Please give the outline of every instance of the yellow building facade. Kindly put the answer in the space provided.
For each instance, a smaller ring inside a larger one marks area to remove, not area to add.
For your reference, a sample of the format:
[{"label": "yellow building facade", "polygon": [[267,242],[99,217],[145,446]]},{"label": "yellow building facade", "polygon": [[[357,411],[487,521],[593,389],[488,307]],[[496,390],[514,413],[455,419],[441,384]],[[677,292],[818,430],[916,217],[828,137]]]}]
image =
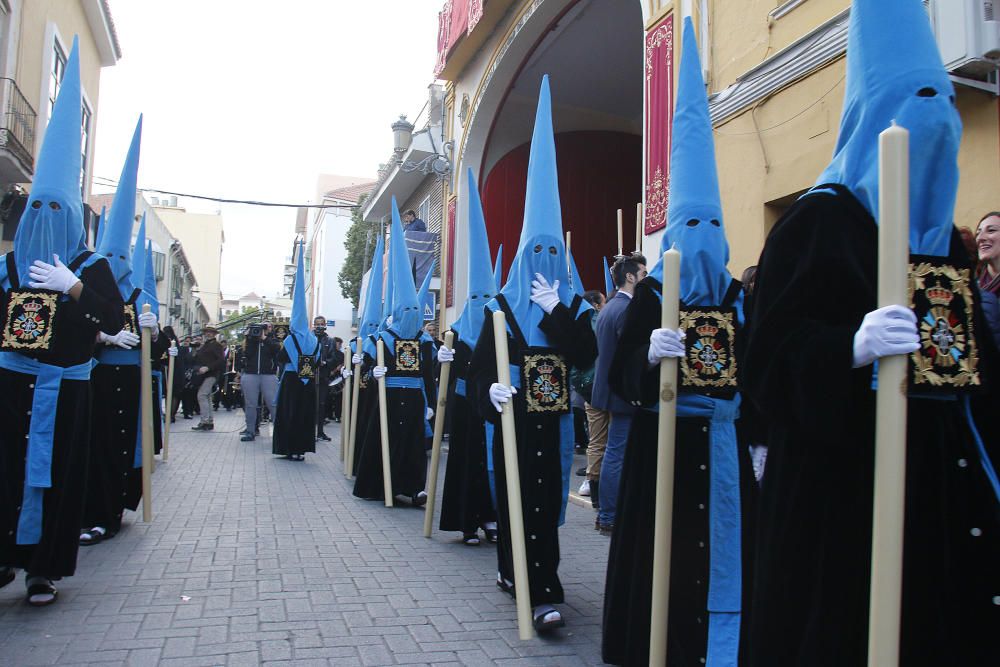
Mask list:
[{"label": "yellow building facade", "polygon": [[[601,168],[602,160],[618,160],[617,169],[635,173],[635,201],[644,201],[646,218],[642,247],[648,255],[658,250],[666,178],[655,181],[650,162],[669,152],[663,128],[668,125],[672,99],[655,101],[650,72],[668,63],[677,71],[683,17],[690,15],[697,28],[715,132],[717,161],[734,276],[755,263],[768,231],[792,202],[814,183],[833,155],[843,101],[850,0],[452,0],[441,15],[437,77],[446,81],[446,129],[454,145],[454,171],[442,188],[455,218],[446,226],[459,258],[464,256],[468,215],[464,202],[466,169],[472,170],[482,192],[493,246],[497,235],[517,243],[509,222],[497,218],[517,216],[496,201],[519,194],[497,183],[521,177],[511,166],[530,136],[538,82],[544,72],[552,77],[554,124],[559,154],[575,133],[598,133],[620,144],[641,140],[641,150],[607,153],[608,142],[572,162],[567,178],[581,180],[579,163],[584,162],[598,179],[577,193],[564,180],[563,162],[560,166],[564,226],[573,226],[573,252],[594,250],[607,257],[615,252],[614,232],[608,230],[608,210],[595,206],[599,219],[581,225],[567,200],[575,196],[592,198],[593,183],[606,183],[615,202],[626,201],[633,191],[616,184],[617,173]],[[959,225],[974,226],[982,213],[1000,208],[1000,112],[995,73],[984,83],[956,83],[957,101],[964,127],[960,159],[961,183],[955,217]],[[464,266],[446,263],[456,274],[453,279],[459,308],[464,301]],[[634,233],[628,206],[615,203],[626,210],[626,239]],[[460,22],[446,14],[463,11]]]}]

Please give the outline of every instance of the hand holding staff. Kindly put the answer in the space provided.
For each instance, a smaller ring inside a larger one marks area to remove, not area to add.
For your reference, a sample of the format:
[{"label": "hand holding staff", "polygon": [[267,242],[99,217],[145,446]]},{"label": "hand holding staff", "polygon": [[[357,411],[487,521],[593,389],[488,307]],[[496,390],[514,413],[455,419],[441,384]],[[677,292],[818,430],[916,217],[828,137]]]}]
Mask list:
[{"label": "hand holding staff", "polygon": [[168,461],[168,450],[171,427],[170,425],[173,414],[172,397],[173,399],[173,381],[175,369],[175,356],[171,355],[168,358],[167,387],[166,394],[165,415],[163,429],[163,436],[162,457],[163,461]]},{"label": "hand holding staff", "polygon": [[[900,618],[901,613],[906,461],[906,435],[907,405],[906,388],[908,355],[896,355],[879,358],[876,404],[875,479],[873,503],[872,548],[868,658],[868,667],[891,667],[899,664]],[[879,143],[879,193],[878,308],[898,304],[908,308],[909,237],[909,131],[894,125],[880,134]]]},{"label": "hand holding staff", "polygon": [[[530,595],[522,506],[515,424],[513,409],[513,398],[502,406],[501,421],[509,516],[510,536],[516,590],[520,592],[516,597],[516,601],[519,636],[520,640],[530,640],[533,636]],[[493,319],[498,383],[510,388],[511,382],[507,338],[506,318],[502,311],[498,311],[493,314]]]},{"label": "hand holding staff", "polygon": [[[153,453],[154,448],[153,437],[153,413],[152,374],[150,353],[151,347],[151,334],[148,328],[142,327],[140,331],[141,335],[140,365],[141,391],[141,437],[142,459],[142,504],[143,522],[152,522],[151,476],[154,464]],[[150,312],[150,304],[144,304],[142,310],[143,314]]]},{"label": "hand holding staff", "polygon": [[[436,492],[441,445],[446,412],[451,362],[442,362],[438,386],[437,409],[435,419],[427,491],[427,503],[425,508],[424,531],[424,537],[429,538],[431,536],[436,500]],[[450,349],[454,343],[454,332],[449,331],[444,334],[444,346]]]},{"label": "hand holding staff", "polygon": [[[389,441],[387,406],[387,400],[385,376],[377,379],[378,385],[379,411],[384,494],[386,507],[393,507],[393,502]],[[384,355],[384,343],[380,338],[377,343],[377,365],[385,367]]]},{"label": "hand holding staff", "polygon": [[[345,464],[345,475],[349,478],[353,477],[353,470],[359,405],[359,401],[361,362],[354,365],[354,375],[355,381],[352,388],[351,409],[351,413],[352,417],[349,425],[349,437],[347,454]],[[356,354],[362,355],[362,337],[359,336],[356,340]]]},{"label": "hand holding staff", "polygon": [[[675,463],[676,410],[678,359],[665,358],[660,360],[660,397],[658,419],[658,437],[654,528],[654,540],[649,661],[650,667],[661,667],[666,664],[668,619],[670,592],[670,571]],[[672,248],[663,254],[663,271],[661,327],[676,330],[679,325],[679,293],[680,253]]]}]

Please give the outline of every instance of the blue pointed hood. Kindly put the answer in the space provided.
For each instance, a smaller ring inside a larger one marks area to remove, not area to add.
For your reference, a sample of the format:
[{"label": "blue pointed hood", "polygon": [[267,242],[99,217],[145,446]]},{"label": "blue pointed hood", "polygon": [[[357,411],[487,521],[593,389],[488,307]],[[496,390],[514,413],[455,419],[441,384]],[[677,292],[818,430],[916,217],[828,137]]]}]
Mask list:
[{"label": "blue pointed hood", "polygon": [[134,132],[130,147],[122,170],[109,215],[102,217],[103,224],[101,237],[96,249],[97,253],[105,257],[109,263],[122,296],[127,299],[132,292],[131,263],[128,256],[134,222],[138,171],[142,124],[142,116],[140,116]]},{"label": "blue pointed hood", "polygon": [[606,257],[602,257],[603,267],[603,271],[605,286],[605,296],[609,299],[615,290],[614,280],[609,268]]},{"label": "blue pointed hood", "polygon": [[530,300],[531,286],[536,274],[541,274],[552,285],[559,280],[558,294],[562,303],[569,307],[572,297],[566,253],[563,237],[554,136],[553,132],[549,78],[547,74],[542,79],[530,151],[527,179],[524,218],[519,244],[505,284],[501,290],[529,345],[548,346],[548,340],[538,327],[544,312]]},{"label": "blue pointed hood", "polygon": [[370,278],[367,286],[363,312],[358,331],[360,337],[365,338],[376,333],[383,318],[382,309],[384,237],[379,233],[372,260]]},{"label": "blue pointed hood", "polygon": [[846,89],[839,136],[832,161],[816,184],[839,183],[847,187],[878,220],[878,135],[895,121],[910,132],[910,250],[915,253],[940,256],[948,254],[959,175],[957,162],[962,126],[954,101],[955,92],[941,59],[926,10],[918,0],[853,0],[848,39]]},{"label": "blue pointed hood", "polygon": [[572,291],[576,294],[581,295],[586,291],[572,252],[570,250],[569,257],[569,265],[572,284]]},{"label": "blue pointed hood", "polygon": [[392,322],[389,328],[401,339],[411,339],[419,337],[422,327],[422,314],[413,277],[412,267],[399,213],[394,196],[392,202],[392,227],[389,257],[392,294]]},{"label": "blue pointed hood", "polygon": [[503,264],[502,266],[503,254],[503,244],[501,243],[498,248],[494,265],[494,282],[498,290],[503,284],[502,278]]},{"label": "blue pointed hood", "polygon": [[51,264],[56,254],[64,264],[70,264],[78,255],[86,250],[86,232],[83,221],[83,205],[81,191],[81,126],[82,104],[79,61],[78,40],[74,37],[64,76],[43,138],[28,202],[17,229],[13,244],[18,275],[21,284],[27,286],[29,282],[28,269],[34,261],[41,260]]},{"label": "blue pointed hood", "polygon": [[691,18],[684,20],[683,46],[672,131],[671,162],[671,176],[666,229],[661,241],[661,257],[649,275],[662,282],[662,253],[675,244],[681,253],[680,284],[680,299],[689,306],[720,305],[732,280],[728,271],[729,249],[724,230],[711,122],[697,43]]},{"label": "blue pointed hood", "polygon": [[102,206],[101,212],[97,217],[96,226],[97,230],[95,242],[95,250],[101,246],[102,241],[104,234],[107,217],[107,210],[105,206]]},{"label": "blue pointed hood", "polygon": [[126,296],[126,300],[134,289],[141,289],[144,287],[146,267],[146,256],[145,252],[146,238],[146,216],[144,212],[142,217],[132,250],[131,269],[130,279],[132,288]]},{"label": "blue pointed hood", "polygon": [[425,301],[430,291],[430,285],[434,270],[436,266],[436,261],[432,260],[431,264],[417,293],[417,300],[420,308],[421,320],[421,329],[425,320],[424,318],[426,314],[424,311],[425,305]]},{"label": "blue pointed hood", "polygon": [[467,253],[468,296],[464,307],[459,317],[452,326],[460,340],[471,348],[475,347],[485,319],[485,305],[495,297],[497,292],[496,272],[501,269],[502,247],[498,251],[494,273],[490,272],[490,254],[486,223],[480,195],[471,168],[467,173],[468,203],[468,235],[469,239]]},{"label": "blue pointed hood", "polygon": [[[289,365],[285,368],[296,373],[298,364],[299,350],[306,356],[313,355],[317,347],[317,339],[312,330],[309,318],[305,295],[304,248],[300,242],[297,254],[297,262],[289,327],[289,334],[282,343],[289,360]],[[302,378],[303,385],[308,382],[308,378]]]},{"label": "blue pointed hood", "polygon": [[141,314],[142,306],[148,303],[153,314],[159,315],[159,305],[155,274],[155,267],[153,259],[152,241],[147,241],[145,246],[144,257],[145,257],[144,266],[143,288],[137,300],[138,309]]}]

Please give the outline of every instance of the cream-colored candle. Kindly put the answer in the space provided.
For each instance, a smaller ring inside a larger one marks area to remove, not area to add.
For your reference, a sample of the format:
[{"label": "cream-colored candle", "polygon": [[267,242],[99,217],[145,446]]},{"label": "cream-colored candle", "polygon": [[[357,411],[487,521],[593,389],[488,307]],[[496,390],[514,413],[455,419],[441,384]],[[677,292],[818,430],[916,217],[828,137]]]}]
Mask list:
[{"label": "cream-colored candle", "polygon": [[[509,516],[510,539],[516,589],[522,593],[516,596],[516,604],[519,636],[520,640],[530,640],[533,636],[533,631],[530,602],[528,573],[519,471],[516,433],[512,399],[503,405],[501,421]],[[507,328],[505,316],[501,310],[493,313],[493,322],[498,383],[510,387],[511,383],[509,356],[507,346]]]},{"label": "cream-colored candle", "polygon": [[[441,444],[446,416],[448,391],[450,379],[451,362],[443,362],[441,365],[436,406],[436,410],[429,471],[426,491],[428,496],[425,509],[424,528],[424,537],[431,537],[436,501],[436,492],[441,449]],[[447,331],[444,336],[444,346],[452,350],[454,343],[454,331]]]},{"label": "cream-colored candle", "polygon": [[643,206],[641,202],[638,202],[636,208],[636,234],[635,251],[640,253],[643,233]]},{"label": "cream-colored candle", "polygon": [[[892,667],[899,664],[899,649],[902,584],[906,463],[907,379],[908,355],[895,355],[879,359],[876,407],[875,480],[873,501],[872,546],[868,663],[869,667]],[[909,131],[894,124],[879,136],[879,203],[878,306],[901,305],[908,307],[909,257]]]},{"label": "cream-colored candle", "polygon": [[621,256],[623,253],[623,210],[618,208],[617,213],[617,230],[618,252],[618,256]]},{"label": "cream-colored candle", "polygon": [[[649,662],[650,667],[661,667],[666,664],[670,573],[674,483],[678,360],[674,358],[665,358],[660,361],[660,394],[658,423],[652,591]],[[663,254],[663,275],[661,317],[661,328],[677,329],[679,325],[679,306],[680,252],[672,248]]]},{"label": "cream-colored candle", "polygon": [[[152,375],[150,352],[151,348],[151,334],[149,328],[140,328],[141,346],[140,354],[141,404],[141,420],[142,502],[143,522],[152,522],[152,500],[151,477],[155,464],[154,459]],[[151,313],[150,304],[143,304],[142,314]]]},{"label": "cream-colored candle", "polygon": [[[389,441],[387,406],[387,398],[385,376],[377,379],[378,386],[380,429],[384,495],[386,507],[393,507],[393,502]],[[385,363],[384,343],[380,337],[377,343],[377,365],[384,367]]]},{"label": "cream-colored candle", "polygon": [[[351,407],[351,414],[355,416],[350,421],[349,426],[341,426],[348,429],[349,435],[347,454],[345,462],[345,475],[349,478],[353,477],[353,466],[355,453],[355,449],[357,426],[357,420],[356,416],[359,409],[361,363],[356,363],[353,368],[354,376],[354,383],[352,388]],[[356,354],[362,355],[362,345],[363,339],[359,336],[356,340]]]}]

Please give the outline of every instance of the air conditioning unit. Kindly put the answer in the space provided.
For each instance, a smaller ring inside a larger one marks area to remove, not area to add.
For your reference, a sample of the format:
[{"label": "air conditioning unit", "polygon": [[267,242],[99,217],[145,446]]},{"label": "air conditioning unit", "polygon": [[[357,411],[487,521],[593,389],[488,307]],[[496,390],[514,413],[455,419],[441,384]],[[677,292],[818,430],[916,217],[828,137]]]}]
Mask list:
[{"label": "air conditioning unit", "polygon": [[1000,0],[929,0],[928,7],[941,54],[946,68],[955,75],[981,81],[995,81],[997,69],[1000,65]]}]

